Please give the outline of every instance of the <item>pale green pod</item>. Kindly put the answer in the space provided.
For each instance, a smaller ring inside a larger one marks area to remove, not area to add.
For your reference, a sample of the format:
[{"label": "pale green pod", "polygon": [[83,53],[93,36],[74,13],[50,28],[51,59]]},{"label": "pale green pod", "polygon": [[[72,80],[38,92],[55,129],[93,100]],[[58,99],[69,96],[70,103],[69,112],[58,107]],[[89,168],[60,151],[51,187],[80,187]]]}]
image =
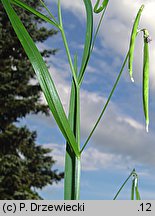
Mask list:
[{"label": "pale green pod", "polygon": [[100,2],[100,0],[97,0],[97,1],[94,7],[94,13],[100,13],[107,5],[109,1],[110,0],[104,0],[101,5],[102,6],[98,7]]},{"label": "pale green pod", "polygon": [[150,43],[149,35],[148,31],[145,29],[143,29],[144,37],[144,45],[143,62],[143,106],[145,118],[146,124],[146,130],[148,133],[149,119],[149,41]]},{"label": "pale green pod", "polygon": [[144,5],[142,5],[139,10],[135,19],[133,26],[131,35],[130,40],[129,53],[129,57],[128,66],[130,77],[132,82],[134,82],[133,75],[132,76],[133,72],[133,63],[134,53],[135,45],[135,41],[138,31],[138,27],[142,11],[143,11],[144,7]]}]

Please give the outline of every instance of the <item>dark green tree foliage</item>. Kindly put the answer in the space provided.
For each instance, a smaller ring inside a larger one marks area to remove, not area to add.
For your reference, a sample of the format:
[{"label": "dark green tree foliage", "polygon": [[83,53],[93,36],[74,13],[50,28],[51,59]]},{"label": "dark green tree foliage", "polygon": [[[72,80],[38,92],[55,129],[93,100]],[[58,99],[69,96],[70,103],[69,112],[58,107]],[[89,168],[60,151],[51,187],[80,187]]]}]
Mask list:
[{"label": "dark green tree foliage", "polygon": [[[0,199],[39,199],[41,198],[35,190],[38,188],[42,188],[48,184],[52,184],[53,182],[61,180],[63,174],[51,169],[55,162],[50,155],[51,150],[39,146],[35,143],[36,139],[36,132],[31,132],[27,127],[17,127],[15,123],[19,121],[19,119],[24,117],[29,114],[36,114],[40,112],[47,115],[50,113],[47,106],[42,104],[40,99],[41,91],[40,87],[35,80],[35,75],[28,59],[13,30],[1,3],[0,4]],[[42,27],[42,21],[31,14],[18,8],[18,14],[31,35],[34,41],[39,42],[43,42],[50,37],[58,33],[55,30]],[[26,3],[38,10],[42,10],[42,6],[39,0],[33,1],[27,0]],[[52,50],[43,50],[42,54],[44,57],[48,57],[56,52],[56,48]]]}]

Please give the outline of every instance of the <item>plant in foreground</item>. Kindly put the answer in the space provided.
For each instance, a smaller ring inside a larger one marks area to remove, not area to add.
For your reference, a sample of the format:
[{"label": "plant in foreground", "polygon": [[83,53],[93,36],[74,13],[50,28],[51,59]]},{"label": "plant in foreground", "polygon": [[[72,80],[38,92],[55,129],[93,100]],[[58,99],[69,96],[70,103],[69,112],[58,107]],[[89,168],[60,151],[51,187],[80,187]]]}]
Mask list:
[{"label": "plant in foreground", "polygon": [[[55,18],[43,2],[42,2],[49,15],[49,17],[35,10],[19,0],[1,0],[10,20],[13,27],[33,67],[45,96],[50,109],[66,141],[65,173],[64,199],[79,199],[80,191],[80,171],[81,155],[89,141],[101,119],[110,101],[121,76],[124,68],[129,58],[129,68],[131,76],[135,40],[138,32],[139,32],[138,27],[140,16],[144,6],[142,6],[136,17],[131,36],[130,47],[115,83],[105,104],[93,128],[83,146],[80,145],[80,88],[84,77],[85,71],[91,55],[99,29],[109,2],[108,0],[104,0],[99,7],[100,0],[97,1],[94,7],[94,13],[102,13],[93,38],[93,10],[91,0],[83,0],[86,12],[87,19],[86,20],[86,34],[83,54],[79,72],[77,65],[77,55],[74,55],[74,60],[72,60],[63,25],[60,0],[58,0],[58,22]],[[67,117],[65,113],[55,85],[43,60],[39,52],[30,36],[17,15],[12,6],[13,4],[31,12],[45,21],[51,24],[61,32],[62,37],[72,75],[72,80],[69,111],[69,116]],[[143,92],[144,112],[148,129],[148,65],[149,65],[148,58],[148,39],[147,31],[143,29],[144,35],[144,61]]]}]

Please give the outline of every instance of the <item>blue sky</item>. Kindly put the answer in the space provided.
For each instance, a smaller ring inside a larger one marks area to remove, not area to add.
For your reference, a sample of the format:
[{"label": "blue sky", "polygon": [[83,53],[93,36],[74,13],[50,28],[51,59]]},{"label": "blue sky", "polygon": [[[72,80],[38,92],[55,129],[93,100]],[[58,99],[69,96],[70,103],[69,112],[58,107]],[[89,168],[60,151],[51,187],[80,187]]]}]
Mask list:
[{"label": "blue sky", "polygon": [[[155,102],[154,98],[155,82],[154,70],[155,66],[155,54],[154,39],[150,45],[150,119],[149,134],[145,130],[145,121],[143,113],[142,100],[142,61],[143,57],[142,48],[142,35],[137,37],[134,65],[134,76],[135,82],[131,83],[126,66],[118,86],[106,111],[104,116],[82,156],[81,195],[81,199],[92,199],[96,200],[101,199],[112,199],[123,182],[135,167],[139,177],[139,186],[142,199],[155,199],[155,140]],[[147,27],[153,40],[155,37],[155,29],[153,24],[155,19],[155,5],[154,1],[144,1],[114,0],[110,2],[96,42],[95,48],[89,63],[85,76],[81,91],[81,124],[82,144],[89,134],[108,96],[123,62],[129,46],[129,39],[134,18],[138,10],[143,2],[146,6],[140,24],[141,29]],[[64,166],[65,142],[52,116],[46,117],[39,114],[38,116],[31,115],[21,121],[21,124],[26,124],[30,129],[38,131],[37,143],[53,149],[52,155],[57,162],[54,167],[63,172]],[[85,29],[85,14],[83,0],[76,0],[73,5],[73,0],[61,0],[64,26],[72,57],[77,53],[79,67],[83,49]],[[60,33],[58,35],[48,40],[43,44],[37,44],[40,50],[47,47],[58,48],[59,52],[55,56],[51,56],[48,60],[51,75],[57,86],[64,108],[67,114],[70,88],[71,73],[69,67]],[[39,193],[46,199],[63,199],[63,182],[46,187]],[[130,199],[131,180],[122,192],[119,199]],[[48,1],[48,6],[57,19],[57,0]],[[95,27],[100,15],[94,15],[94,29]],[[41,100],[45,102],[43,95]]]}]

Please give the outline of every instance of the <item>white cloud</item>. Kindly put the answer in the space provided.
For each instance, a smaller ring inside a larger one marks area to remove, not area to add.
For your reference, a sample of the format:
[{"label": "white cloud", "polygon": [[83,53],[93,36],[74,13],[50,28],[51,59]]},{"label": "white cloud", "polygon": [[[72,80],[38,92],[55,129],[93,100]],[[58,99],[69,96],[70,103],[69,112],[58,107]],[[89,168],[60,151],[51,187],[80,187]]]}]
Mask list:
[{"label": "white cloud", "polygon": [[116,168],[120,168],[120,164],[121,164],[122,157],[119,155],[116,156],[115,154],[107,153],[102,152],[95,148],[91,147],[89,147],[84,153],[83,151],[82,160],[82,169],[85,170],[89,171],[90,170],[98,170],[112,168],[112,169]]},{"label": "white cloud", "polygon": [[[155,30],[154,25],[155,15],[154,10],[155,12],[155,2],[152,0],[149,1],[145,0],[136,1],[132,2],[127,0],[114,0],[109,2],[109,6],[104,19],[103,25],[100,30],[100,37],[102,46],[110,51],[112,56],[114,54],[124,56],[128,49],[129,43],[129,39],[133,23],[138,10],[142,4],[145,4],[145,8],[142,14],[142,17],[140,23],[140,28],[146,28],[149,30],[150,34],[153,39],[155,38]],[[69,0],[61,0],[61,5],[62,3],[63,8],[68,10],[78,17],[82,23],[85,16],[85,12],[84,5],[82,0],[75,1]],[[134,73],[135,79],[138,83],[142,81],[140,79],[142,72],[142,40],[142,36],[137,38],[137,43],[135,52],[134,67],[134,71],[137,73]],[[155,53],[155,49],[153,41],[150,45],[150,75],[151,79],[150,84],[151,88],[155,89],[155,80],[154,71],[155,63],[154,65]],[[100,16],[94,15],[94,21],[96,25]],[[93,0],[93,6],[96,1],[97,0]],[[57,3],[57,0],[53,1]]]},{"label": "white cloud", "polygon": [[[129,163],[132,167],[138,164],[148,164],[155,165],[154,150],[155,146],[154,145],[155,135],[151,132],[147,134],[145,131],[145,125],[140,123],[123,112],[120,107],[111,101],[107,110],[104,115],[103,119],[98,126],[92,138],[91,142],[91,146],[86,150],[85,157],[83,157],[83,166],[89,169],[97,169],[98,166],[104,168],[110,164],[118,162],[117,166],[124,163],[127,166]],[[94,92],[90,92],[82,89],[81,94],[81,127],[82,141],[86,138],[90,132],[101,110],[103,105],[106,101],[106,98],[101,96]],[[62,75],[62,72],[51,67],[52,75],[57,87],[64,106],[66,111],[68,109],[70,89],[70,85]],[[64,164],[64,144],[63,146],[63,150],[58,149],[58,145],[53,148],[57,149],[55,157],[59,164]],[[91,154],[92,160],[90,166],[84,165],[88,163],[84,158],[89,158],[91,152],[95,152]]]},{"label": "white cloud", "polygon": [[[139,27],[142,28],[146,28],[149,30],[150,34],[153,39],[155,38],[155,31],[154,24],[155,16],[154,12],[155,8],[155,4],[154,1],[136,1],[132,2],[125,0],[120,1],[116,0],[109,3],[109,11],[107,11],[107,15],[105,21],[103,25],[103,31],[100,31],[103,48],[104,47],[108,48],[106,49],[111,49],[112,56],[114,52],[119,55],[124,56],[127,51],[129,44],[129,40],[132,27],[135,16],[142,3],[145,3],[145,7],[142,15]],[[140,82],[140,79],[142,72],[143,46],[143,38],[142,34],[137,38],[136,45],[134,63],[134,69],[135,73],[134,74],[136,81]],[[150,74],[151,80],[150,78],[151,88],[155,88],[154,64],[155,52],[155,48],[152,41],[150,44]]]},{"label": "white cloud", "polygon": [[[146,134],[144,125],[132,118],[121,109],[121,106],[116,104],[111,101],[109,107],[105,113],[104,117],[93,136],[91,141],[92,147],[101,153],[100,157],[104,158],[102,166],[104,167],[107,162],[106,154],[111,158],[116,157],[128,158],[133,164],[139,163],[145,163],[153,165],[155,164],[154,151],[155,146],[154,145],[155,135],[152,133]],[[131,2],[126,0],[118,1],[120,0],[110,1],[109,9],[107,12],[103,26],[100,32],[100,38],[104,47],[108,50],[110,48],[109,53],[110,51],[112,56],[114,53],[122,56],[128,48],[128,43],[132,24],[131,22],[134,18],[141,4],[145,2],[146,3],[146,7],[144,11],[140,26],[148,26],[150,32],[152,37],[155,38],[154,19],[154,14],[155,4],[152,0],[148,3],[145,1],[141,1]],[[87,137],[93,126],[101,110],[103,105],[106,101],[106,98],[98,94],[84,90],[81,90],[81,124],[82,140]],[[52,66],[50,70],[57,87],[65,109],[67,113],[69,101],[70,86],[66,78],[66,72],[68,69],[68,65],[61,59],[61,63],[59,69]],[[84,10],[80,1],[74,1],[74,5],[72,0],[62,0],[62,6],[68,10],[72,10],[81,20],[80,12],[84,16],[83,10]],[[135,54],[136,58],[134,67],[136,72],[139,71],[139,75],[135,74],[133,75],[139,77],[141,72],[141,60],[142,58],[140,37],[138,37],[136,46],[138,47],[140,51],[136,50]],[[152,42],[151,47],[151,77],[153,77],[153,73],[155,54],[155,49]],[[155,80],[154,77],[151,86],[155,87]],[[120,61],[117,55],[116,67]],[[105,64],[104,67],[109,68],[102,60],[101,64]],[[91,165],[92,169],[95,166],[93,161]],[[97,152],[96,155],[100,155]]]},{"label": "white cloud", "polygon": [[[84,9],[83,2],[82,0],[74,1],[74,2],[71,0],[61,0],[61,3],[62,7],[68,10],[76,15],[80,20],[84,14]],[[57,0],[53,0],[53,2],[57,3],[58,2]],[[49,2],[50,5],[50,1],[49,0],[46,2]]]},{"label": "white cloud", "polygon": [[124,123],[123,122],[128,124],[130,126],[134,128],[139,130],[143,130],[144,129],[143,125],[133,119],[132,119],[128,117],[123,117],[125,118],[119,117],[117,119],[120,123]]},{"label": "white cloud", "polygon": [[[129,160],[131,165],[132,163],[129,157],[124,158],[123,159],[121,155],[117,155],[109,153],[105,153],[101,151],[100,151],[94,147],[90,147],[85,150],[82,155],[81,162],[82,170],[85,171],[96,171],[98,170],[111,168],[112,169],[122,169],[126,170],[127,168],[131,168],[132,170],[132,166],[130,167],[128,166]],[[51,148],[52,149],[52,153],[51,154],[54,159],[56,162],[55,166],[60,168],[64,170],[65,158],[65,145],[61,144],[54,144],[50,143],[48,144],[44,144],[43,146],[47,148]]]}]

